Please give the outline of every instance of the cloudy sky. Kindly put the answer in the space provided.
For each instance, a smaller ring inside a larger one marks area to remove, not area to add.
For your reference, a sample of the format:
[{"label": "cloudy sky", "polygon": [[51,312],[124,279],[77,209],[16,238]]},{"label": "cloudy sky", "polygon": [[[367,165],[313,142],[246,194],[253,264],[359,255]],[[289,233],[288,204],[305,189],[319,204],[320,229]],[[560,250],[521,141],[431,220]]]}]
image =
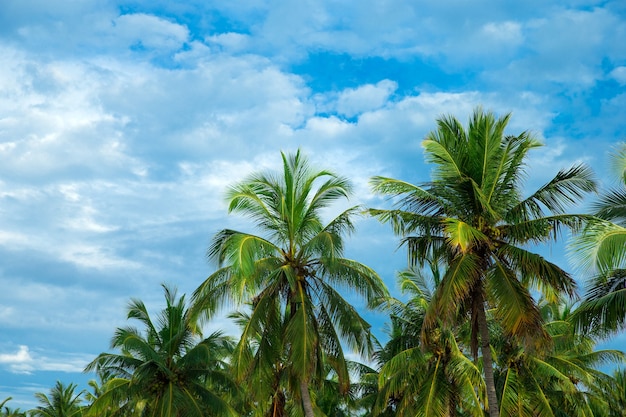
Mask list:
[{"label": "cloudy sky", "polygon": [[[531,154],[528,186],[540,185],[562,168],[584,160],[608,183],[607,156],[615,143],[626,139],[626,2],[586,0],[505,2],[493,0],[385,1],[286,0],[186,1],[159,0],[1,0],[0,11],[0,400],[11,394],[13,407],[31,408],[35,391],[47,391],[56,381],[84,383],[90,376],[80,374],[85,364],[107,348],[115,327],[125,325],[125,307],[130,297],[139,297],[155,310],[162,304],[161,282],[176,285],[181,293],[190,293],[214,268],[204,257],[211,235],[226,225],[252,231],[246,219],[228,217],[223,199],[224,188],[254,170],[279,167],[281,150],[288,152],[301,148],[317,166],[330,168],[353,179],[356,194],[348,204],[385,205],[369,192],[367,182],[372,175],[386,175],[414,182],[428,181],[430,168],[424,164],[420,143],[438,116],[451,113],[463,121],[477,104],[501,114],[512,112],[509,133],[532,132],[547,145]],[[365,218],[349,242],[348,255],[375,267],[392,288],[404,258],[389,230]],[[549,255],[571,269],[561,247],[548,249]],[[381,318],[369,315],[378,333],[382,326]],[[220,320],[210,325],[229,326]]]}]

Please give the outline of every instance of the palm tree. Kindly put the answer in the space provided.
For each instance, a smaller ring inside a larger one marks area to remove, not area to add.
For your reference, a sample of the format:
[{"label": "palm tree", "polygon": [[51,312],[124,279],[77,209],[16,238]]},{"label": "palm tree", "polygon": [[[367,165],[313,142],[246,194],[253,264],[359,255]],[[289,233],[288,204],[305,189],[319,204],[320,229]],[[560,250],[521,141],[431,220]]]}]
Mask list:
[{"label": "palm tree", "polygon": [[294,408],[294,400],[288,387],[290,383],[288,369],[283,365],[286,361],[287,349],[279,331],[279,327],[273,326],[272,314],[267,316],[268,321],[262,320],[253,328],[249,328],[251,317],[247,311],[237,311],[228,316],[237,323],[242,332],[247,331],[248,338],[240,338],[231,359],[232,369],[235,377],[245,388],[242,392],[246,395],[240,408],[248,410],[251,417],[280,417],[291,414],[287,411]]},{"label": "palm tree", "polygon": [[498,118],[477,108],[471,117],[467,131],[452,115],[437,120],[438,129],[428,134],[423,144],[427,161],[434,164],[432,182],[416,185],[390,178],[374,177],[371,182],[375,192],[397,198],[397,208],[390,210],[370,210],[380,221],[390,223],[408,249],[411,264],[422,265],[425,260],[445,263],[447,267],[426,316],[424,329],[436,327],[438,316],[448,323],[460,315],[468,314],[472,331],[472,350],[476,358],[480,339],[490,417],[499,416],[486,314],[488,308],[494,307],[494,315],[508,334],[532,339],[545,334],[539,312],[530,291],[535,288],[553,299],[560,294],[572,295],[575,290],[575,282],[567,272],[527,248],[527,244],[556,240],[563,228],[576,229],[582,225],[585,216],[564,214],[568,206],[579,201],[585,193],[595,189],[590,170],[582,165],[558,172],[553,179],[526,198],[522,198],[521,190],[525,159],[529,151],[540,146],[539,142],[526,132],[513,136],[503,134],[511,115]]},{"label": "palm tree", "polygon": [[624,356],[622,352],[615,350],[595,350],[595,339],[586,334],[579,334],[569,320],[572,312],[567,304],[542,303],[541,313],[545,320],[544,328],[551,337],[552,343],[541,349],[527,348],[501,333],[493,337],[493,345],[498,354],[496,378],[501,400],[501,411],[503,415],[510,415],[536,417],[565,415],[570,416],[599,416],[604,414],[601,410],[608,409],[610,400],[606,394],[607,390],[615,385],[613,379],[598,368],[606,365],[623,362]]},{"label": "palm tree", "polygon": [[12,397],[7,397],[6,399],[1,402],[0,403],[0,417],[25,417],[27,416],[26,412],[22,412],[19,408],[15,409],[13,409],[6,405],[8,401],[12,400]]},{"label": "palm tree", "polygon": [[438,285],[441,277],[438,266],[431,264],[431,280],[420,270],[412,268],[399,274],[399,283],[403,294],[410,296],[406,304],[396,299],[388,299],[387,304],[391,311],[391,327],[389,331],[389,340],[377,356],[382,365],[379,375],[379,395],[373,411],[373,416],[382,415],[391,407],[395,416],[457,416],[459,412],[469,416],[482,416],[481,401],[484,391],[484,383],[479,370],[465,355],[463,351],[464,347],[458,343],[458,333],[460,329],[440,323],[437,327],[429,330],[430,334],[423,340],[420,336],[423,330],[425,314],[432,299],[432,289]]},{"label": "palm tree", "polygon": [[[337,376],[340,394],[346,394],[350,388],[349,371],[344,355],[344,344],[365,354],[371,350],[370,327],[352,304],[342,297],[337,289],[344,289],[369,299],[386,295],[387,291],[381,279],[371,268],[343,256],[343,236],[353,230],[352,217],[360,211],[359,207],[349,208],[324,225],[322,211],[339,198],[347,198],[351,190],[349,182],[329,171],[312,169],[300,151],[292,155],[282,153],[283,173],[256,173],[228,190],[229,213],[240,213],[253,219],[262,233],[258,235],[227,229],[217,232],[207,253],[221,267],[203,282],[194,294],[196,310],[210,312],[228,300],[237,304],[250,303],[251,309],[248,323],[242,333],[242,341],[248,341],[257,336],[262,328],[259,349],[278,347],[282,351],[279,365],[289,381],[288,389],[308,417],[312,417],[314,404],[310,392],[311,384],[319,384],[325,373],[324,363],[330,363]],[[246,349],[238,349],[236,355],[244,354]]]},{"label": "palm tree", "polygon": [[82,402],[83,391],[75,392],[78,385],[71,383],[67,386],[58,380],[55,385],[50,391],[50,396],[40,392],[35,393],[35,396],[41,405],[30,411],[33,416],[40,417],[77,417],[82,416],[83,411]]},{"label": "palm tree", "polygon": [[586,271],[592,271],[593,278],[591,279],[582,303],[574,319],[583,331],[593,331],[602,334],[610,333],[626,328],[626,143],[622,143],[612,157],[612,165],[621,183],[620,186],[608,190],[592,205],[595,214],[600,220],[590,223],[577,238],[572,245],[574,255]]},{"label": "palm tree", "polygon": [[176,291],[164,286],[166,307],[162,310],[156,323],[152,320],[144,303],[136,298],[130,301],[127,318],[137,320],[145,328],[143,332],[133,327],[118,328],[111,342],[112,349],[120,349],[120,353],[102,353],[86,367],[86,371],[96,370],[101,375],[111,375],[90,408],[90,415],[101,415],[105,412],[120,416],[140,415],[145,416],[176,417],[184,416],[199,417],[206,415],[235,416],[236,412],[228,405],[223,395],[234,389],[226,370],[224,359],[232,348],[230,340],[217,331],[202,340],[197,327],[186,307],[184,295],[177,299]]}]

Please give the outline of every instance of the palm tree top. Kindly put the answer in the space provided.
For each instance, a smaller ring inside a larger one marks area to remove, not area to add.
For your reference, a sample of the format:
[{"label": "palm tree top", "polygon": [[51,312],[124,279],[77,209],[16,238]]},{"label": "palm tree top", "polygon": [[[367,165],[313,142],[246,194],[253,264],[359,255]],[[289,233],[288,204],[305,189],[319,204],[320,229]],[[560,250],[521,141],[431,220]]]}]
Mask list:
[{"label": "palm tree top", "polygon": [[318,233],[323,227],[320,210],[327,207],[340,197],[348,198],[352,191],[352,187],[348,179],[340,176],[328,170],[314,170],[299,150],[294,154],[287,155],[281,151],[283,163],[283,172],[281,176],[274,172],[253,173],[243,181],[229,188],[226,194],[229,213],[237,213],[251,218],[259,229],[267,234],[268,240],[285,245],[292,256],[295,250]]}]

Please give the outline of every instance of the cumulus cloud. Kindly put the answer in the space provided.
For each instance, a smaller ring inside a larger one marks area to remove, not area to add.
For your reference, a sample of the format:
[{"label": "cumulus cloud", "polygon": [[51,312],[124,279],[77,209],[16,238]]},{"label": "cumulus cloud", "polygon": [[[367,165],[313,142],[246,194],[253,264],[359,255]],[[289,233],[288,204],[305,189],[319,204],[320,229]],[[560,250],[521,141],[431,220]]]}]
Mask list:
[{"label": "cumulus cloud", "polygon": [[14,373],[19,373],[30,374],[37,371],[72,372],[82,372],[89,361],[93,359],[88,355],[71,355],[61,354],[57,357],[50,357],[30,350],[28,346],[24,345],[20,345],[16,351],[7,353],[0,353],[0,367],[3,367]]},{"label": "cumulus cloud", "polygon": [[626,66],[621,66],[614,68],[610,73],[610,77],[614,79],[619,83],[622,85],[626,85]]},{"label": "cumulus cloud", "polygon": [[112,21],[114,34],[113,35],[119,40],[124,40],[131,46],[138,46],[148,48],[163,48],[167,50],[178,49],[186,42],[189,35],[187,28],[179,24],[174,23],[162,18],[142,13],[122,15]]},{"label": "cumulus cloud", "polygon": [[524,47],[529,53],[524,53],[519,57],[513,58],[507,68],[486,70],[503,83],[518,88],[525,88],[530,85],[545,84],[579,90],[588,88],[604,77],[601,65],[602,59],[619,60],[626,58],[626,54],[616,41],[621,35],[626,35],[626,26],[622,20],[608,9],[595,8],[590,10],[582,10],[562,8],[555,8],[550,11],[550,16],[531,19],[523,23],[523,33],[526,40]]},{"label": "cumulus cloud", "polygon": [[337,112],[348,117],[352,117],[361,113],[379,108],[386,104],[390,96],[397,88],[397,83],[390,80],[383,80],[374,85],[368,84],[352,89],[348,89],[341,92],[337,100]]}]

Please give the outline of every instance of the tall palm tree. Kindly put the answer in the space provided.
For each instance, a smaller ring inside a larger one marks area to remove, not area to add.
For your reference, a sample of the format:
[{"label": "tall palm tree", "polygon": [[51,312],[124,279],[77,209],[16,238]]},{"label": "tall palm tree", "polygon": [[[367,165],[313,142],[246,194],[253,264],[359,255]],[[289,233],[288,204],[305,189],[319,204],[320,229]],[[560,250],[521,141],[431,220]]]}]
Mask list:
[{"label": "tall palm tree", "polygon": [[161,312],[155,324],[142,300],[133,299],[128,306],[128,318],[138,321],[144,328],[143,332],[133,327],[117,328],[110,347],[120,349],[120,353],[102,353],[86,367],[86,371],[96,370],[100,374],[111,375],[90,407],[90,415],[100,416],[105,412],[118,416],[129,416],[134,415],[168,417],[200,417],[208,414],[222,416],[234,416],[238,414],[226,402],[224,395],[234,388],[226,370],[224,359],[232,348],[230,340],[216,332],[202,339],[186,305],[184,295],[178,298],[175,291],[163,285],[167,305]]},{"label": "tall palm tree", "polygon": [[592,206],[593,210],[599,221],[590,223],[577,238],[572,245],[573,253],[586,272],[591,272],[592,276],[582,303],[574,319],[583,330],[607,334],[626,328],[626,142],[618,146],[612,157],[612,165],[620,182],[619,186],[606,190]]},{"label": "tall palm tree", "polygon": [[483,362],[490,417],[500,415],[493,376],[493,368],[486,309],[493,307],[495,317],[509,334],[531,339],[537,335],[545,335],[540,315],[530,289],[536,289],[553,298],[561,293],[574,294],[575,282],[568,273],[531,250],[525,245],[555,240],[563,228],[579,228],[585,216],[564,214],[568,206],[579,201],[585,193],[595,189],[590,170],[582,165],[558,172],[553,179],[526,198],[522,198],[522,179],[525,173],[524,164],[528,151],[541,145],[527,131],[515,136],[504,134],[510,115],[497,118],[477,107],[470,119],[467,130],[452,116],[437,119],[438,128],[428,134],[423,144],[427,161],[434,164],[432,182],[416,185],[390,178],[374,177],[371,181],[374,191],[397,199],[397,208],[389,210],[370,210],[380,221],[391,223],[395,232],[402,236],[402,243],[407,245],[411,264],[421,265],[426,260],[445,263],[447,267],[425,319],[425,329],[436,326],[438,316],[449,322],[454,318],[467,313],[472,327],[472,349],[476,355],[479,339]]},{"label": "tall palm tree", "polygon": [[[252,304],[249,321],[242,333],[242,340],[249,340],[259,334],[258,329],[266,329],[259,342],[260,348],[278,346],[285,351],[280,365],[288,376],[290,393],[297,399],[307,417],[313,417],[314,402],[311,397],[311,384],[319,384],[325,373],[324,363],[330,363],[337,376],[340,394],[346,394],[350,388],[349,371],[344,355],[344,345],[367,354],[371,349],[370,326],[358,313],[355,307],[340,294],[339,289],[349,290],[352,294],[363,296],[367,300],[387,295],[387,291],[380,277],[370,268],[358,262],[343,257],[343,236],[353,230],[352,218],[360,211],[359,207],[351,207],[324,225],[322,213],[330,204],[349,195],[351,188],[348,180],[329,171],[312,169],[303,155],[298,151],[290,156],[281,153],[283,165],[282,173],[256,173],[228,190],[229,212],[242,214],[254,220],[261,234],[257,235],[226,229],[216,233],[208,252],[209,257],[217,262],[220,268],[203,282],[193,295],[197,311],[211,311],[227,301]],[[246,349],[239,349],[236,354],[244,354]]]},{"label": "tall palm tree", "polygon": [[66,386],[58,380],[55,385],[50,391],[49,395],[39,392],[35,393],[35,396],[41,405],[30,411],[33,416],[40,417],[77,417],[82,416],[83,410],[82,404],[83,402],[82,396],[84,391],[76,392],[77,385],[73,382]]}]

